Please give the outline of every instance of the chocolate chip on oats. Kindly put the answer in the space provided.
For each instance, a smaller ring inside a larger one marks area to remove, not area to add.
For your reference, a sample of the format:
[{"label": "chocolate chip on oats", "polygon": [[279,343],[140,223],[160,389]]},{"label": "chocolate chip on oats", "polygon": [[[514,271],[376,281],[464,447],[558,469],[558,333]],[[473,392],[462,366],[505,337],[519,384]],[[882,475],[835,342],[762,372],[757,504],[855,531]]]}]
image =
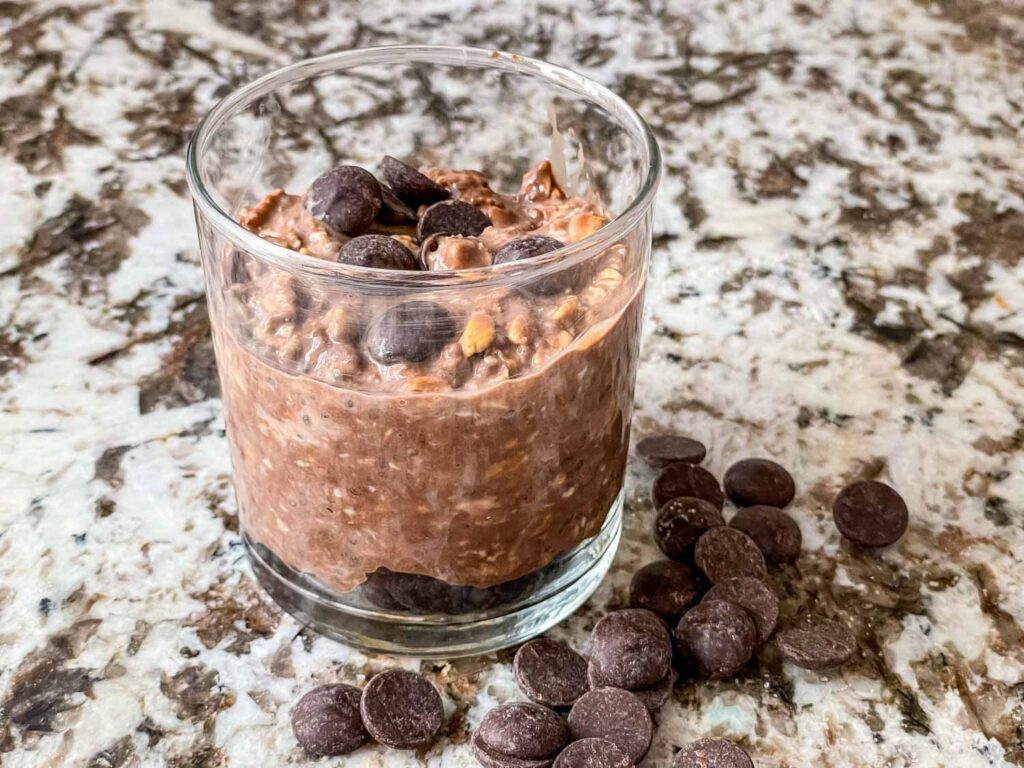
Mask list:
[{"label": "chocolate chip on oats", "polygon": [[435,358],[447,344],[454,340],[458,333],[458,329],[451,315],[440,305],[429,301],[415,300],[393,306],[381,314],[371,324],[365,337],[369,355],[380,364],[389,365],[402,362],[409,363],[419,363]]},{"label": "chocolate chip on oats", "polygon": [[875,548],[888,546],[899,540],[907,529],[909,519],[907,507],[901,496],[892,487],[877,481],[861,481],[849,485],[842,489],[833,502],[833,516],[840,533],[854,544],[864,548]]},{"label": "chocolate chip on oats", "polygon": [[671,559],[684,562],[691,561],[695,543],[703,533],[712,528],[725,525],[725,521],[719,509],[710,502],[696,497],[680,497],[671,500],[661,507],[655,521],[655,539],[664,554]]},{"label": "chocolate chip on oats", "polygon": [[640,761],[649,749],[653,732],[653,724],[650,714],[640,699],[630,692],[619,688],[605,687],[590,691],[575,703],[568,716],[569,731],[573,741],[595,737],[605,738],[614,743],[635,763]]},{"label": "chocolate chip on oats", "polygon": [[520,688],[531,700],[550,707],[569,707],[588,689],[586,660],[563,642],[545,638],[538,638],[523,645],[516,653],[513,662],[513,671]]},{"label": "chocolate chip on oats", "polygon": [[717,479],[704,468],[690,464],[678,462],[669,465],[660,471],[653,484],[652,495],[654,504],[658,509],[672,499],[682,497],[694,497],[703,499],[711,503],[720,511],[723,507],[725,498]]},{"label": "chocolate chip on oats", "polygon": [[411,166],[391,156],[385,155],[380,164],[380,172],[397,197],[407,205],[414,208],[423,205],[427,205],[447,199],[451,196],[448,191]]},{"label": "chocolate chip on oats", "polygon": [[509,241],[499,248],[493,255],[492,264],[499,265],[536,257],[564,247],[563,243],[554,238],[541,235],[528,235],[523,237]]},{"label": "chocolate chip on oats", "polygon": [[337,262],[363,267],[394,270],[420,270],[421,265],[416,255],[392,237],[378,234],[370,234],[356,237],[343,244],[338,251]]},{"label": "chocolate chip on oats", "polygon": [[729,678],[738,673],[751,658],[757,643],[757,628],[752,618],[743,607],[730,602],[715,600],[700,603],[685,614],[676,627],[675,635],[681,654],[700,676],[719,679]]},{"label": "chocolate chip on oats", "polygon": [[592,737],[579,740],[570,744],[558,755],[553,764],[553,768],[632,768],[633,764],[630,758],[614,743],[604,738]]},{"label": "chocolate chip on oats", "polygon": [[333,231],[351,236],[362,234],[372,223],[382,204],[380,185],[372,174],[357,166],[339,166],[324,173],[313,182],[305,196],[304,202],[307,212]]},{"label": "chocolate chip on oats", "polygon": [[363,690],[359,709],[366,729],[375,740],[387,746],[400,749],[412,749],[430,744],[439,732],[443,721],[443,703],[439,694],[432,684],[422,676],[406,670],[392,669],[376,674]]},{"label": "chocolate chip on oats", "polygon": [[688,565],[670,560],[652,562],[640,569],[633,575],[630,585],[630,607],[650,610],[667,619],[675,620],[699,600],[703,587],[702,578]]},{"label": "chocolate chip on oats", "polygon": [[779,632],[775,640],[783,658],[796,666],[813,671],[824,671],[840,667],[852,659],[857,650],[857,641],[851,630],[846,626],[836,621],[817,615],[805,614]]},{"label": "chocolate chip on oats", "polygon": [[729,468],[724,477],[725,492],[732,501],[739,506],[766,505],[782,508],[791,502],[795,495],[795,484],[791,475],[780,465],[770,460],[758,458],[749,458],[735,463]]},{"label": "chocolate chip on oats", "polygon": [[637,443],[637,452],[641,459],[651,467],[655,469],[660,469],[670,464],[678,462],[698,464],[706,457],[706,447],[698,441],[679,435],[658,435],[644,438]]},{"label": "chocolate chip on oats", "polygon": [[417,226],[417,238],[422,241],[434,234],[472,236],[478,236],[491,224],[490,219],[480,210],[467,202],[447,200],[433,204],[422,213]]},{"label": "chocolate chip on oats", "polygon": [[607,680],[608,684],[623,688],[638,688],[658,684],[671,667],[672,645],[668,629],[662,620],[651,611],[633,608],[614,611],[603,618],[595,625],[592,636],[590,665],[597,665],[603,679]]},{"label": "chocolate chip on oats", "polygon": [[757,641],[764,644],[776,630],[779,614],[779,601],[777,596],[763,581],[748,577],[741,577],[724,580],[716,584],[705,594],[703,601],[722,600],[736,604],[745,609],[754,621],[757,631]]},{"label": "chocolate chip on oats", "polygon": [[694,559],[697,566],[713,585],[728,578],[749,577],[764,579],[767,573],[764,556],[754,541],[746,534],[738,529],[727,527],[717,527],[705,532],[698,540],[694,549]]},{"label": "chocolate chip on oats", "polygon": [[675,755],[671,768],[754,768],[752,761],[745,751],[731,741],[724,739],[702,739],[688,745]]},{"label": "chocolate chip on oats", "polygon": [[292,729],[299,744],[309,756],[333,756],[349,754],[366,742],[369,736],[363,725],[360,713],[361,690],[353,686],[341,684],[319,686],[305,694],[294,707],[291,714]]},{"label": "chocolate chip on oats", "polygon": [[417,213],[399,199],[389,187],[381,185],[382,204],[376,220],[385,225],[408,226],[415,225],[417,221]]},{"label": "chocolate chip on oats", "polygon": [[494,765],[511,766],[520,761],[543,761],[546,765],[561,751],[568,741],[568,729],[562,717],[550,709],[535,703],[517,702],[499,706],[491,710],[485,715],[473,737],[472,744],[475,756],[485,766]]},{"label": "chocolate chip on oats", "polygon": [[729,526],[745,532],[758,545],[768,563],[777,564],[794,562],[799,555],[802,544],[801,530],[795,520],[782,510],[771,506],[755,505],[740,510],[729,522]]},{"label": "chocolate chip on oats", "polygon": [[[639,699],[653,716],[670,696],[676,679],[675,671],[670,668],[668,672],[662,680],[653,685],[640,688],[633,688],[627,689]],[[592,662],[588,666],[588,678],[591,690],[606,687],[618,687],[603,675],[599,667]]]}]

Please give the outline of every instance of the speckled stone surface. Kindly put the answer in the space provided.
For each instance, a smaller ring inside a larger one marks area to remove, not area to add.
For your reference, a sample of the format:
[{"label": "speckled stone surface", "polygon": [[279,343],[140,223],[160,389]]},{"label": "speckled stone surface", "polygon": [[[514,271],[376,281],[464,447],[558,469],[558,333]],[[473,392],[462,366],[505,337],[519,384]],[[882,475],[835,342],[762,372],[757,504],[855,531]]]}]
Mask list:
[{"label": "speckled stone surface", "polygon": [[[791,469],[799,485],[793,509],[806,541],[801,561],[775,578],[787,617],[810,605],[850,622],[862,647],[856,664],[830,677],[800,672],[768,654],[737,682],[679,683],[660,717],[648,765],[667,765],[673,750],[702,734],[738,738],[761,768],[1024,765],[1024,157],[1024,10],[1016,0],[601,0],[512,4],[436,0],[363,4],[309,0],[113,0],[102,2],[0,1],[0,738],[2,766],[311,766],[296,746],[287,718],[300,694],[318,682],[354,682],[396,662],[362,655],[305,631],[261,596],[242,557],[182,154],[189,131],[219,95],[280,63],[340,48],[401,41],[459,42],[513,50],[567,64],[615,88],[650,119],[664,146],[667,170],[660,201],[634,433],[681,430],[709,443],[708,466],[718,474],[742,455],[770,455]],[[444,690],[450,717],[442,741],[420,754],[365,748],[351,757],[316,765],[472,765],[466,735],[493,703],[517,696],[506,654],[421,666]],[[843,481],[876,476],[900,488],[912,512],[911,531],[897,547],[875,557],[842,545],[828,515],[828,502]],[[586,633],[605,609],[624,604],[630,571],[653,557],[647,473],[636,464],[630,471],[626,532],[613,572],[585,609],[553,633],[584,649]]]}]

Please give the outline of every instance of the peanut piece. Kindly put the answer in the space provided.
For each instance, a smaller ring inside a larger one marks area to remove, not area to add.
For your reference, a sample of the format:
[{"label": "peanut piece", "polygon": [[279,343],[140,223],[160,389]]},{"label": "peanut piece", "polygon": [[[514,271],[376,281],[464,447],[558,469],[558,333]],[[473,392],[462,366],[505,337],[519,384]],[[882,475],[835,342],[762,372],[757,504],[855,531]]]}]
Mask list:
[{"label": "peanut piece", "polygon": [[572,334],[564,330],[548,339],[548,343],[555,349],[561,350],[568,346],[573,341],[574,337]]},{"label": "peanut piece", "polygon": [[421,375],[410,379],[406,385],[405,390],[412,392],[433,392],[442,391],[447,388],[446,383],[441,379],[433,376],[425,375]]},{"label": "peanut piece", "polygon": [[527,318],[523,315],[518,315],[512,319],[507,330],[508,338],[515,344],[519,345],[526,344],[529,339],[529,326]]},{"label": "peanut piece", "polygon": [[560,322],[574,317],[579,308],[579,300],[574,294],[565,299],[553,312],[552,317],[555,321]]},{"label": "peanut piece", "polygon": [[465,357],[470,357],[487,349],[493,341],[495,328],[494,320],[488,315],[480,313],[474,313],[469,319],[465,327],[459,343]]},{"label": "peanut piece", "polygon": [[608,284],[619,284],[623,279],[622,273],[615,269],[610,267],[603,270],[597,275],[596,282]]},{"label": "peanut piece", "polygon": [[568,236],[569,242],[577,242],[591,235],[597,231],[608,222],[604,217],[593,214],[578,214],[571,219],[568,229]]}]

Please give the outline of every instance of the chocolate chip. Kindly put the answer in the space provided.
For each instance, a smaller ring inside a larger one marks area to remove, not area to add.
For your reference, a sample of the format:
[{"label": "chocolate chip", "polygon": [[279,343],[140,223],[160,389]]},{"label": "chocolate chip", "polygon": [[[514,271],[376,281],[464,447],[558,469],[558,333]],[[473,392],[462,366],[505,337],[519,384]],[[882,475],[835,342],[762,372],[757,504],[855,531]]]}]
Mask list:
[{"label": "chocolate chip", "polygon": [[667,619],[674,621],[698,600],[703,590],[703,579],[688,565],[670,560],[665,560],[647,564],[633,575],[630,586],[630,607],[650,610]]},{"label": "chocolate chip", "polygon": [[534,703],[516,702],[499,706],[491,710],[485,715],[473,737],[474,753],[481,752],[484,756],[483,763],[505,760],[551,761],[568,742],[568,729],[562,717],[548,708]]},{"label": "chocolate chip", "polygon": [[732,501],[739,506],[766,505],[782,508],[791,502],[795,495],[795,486],[792,476],[780,465],[770,460],[758,458],[751,458],[739,461],[730,467],[724,477],[725,492]]},{"label": "chocolate chip", "polygon": [[400,749],[412,749],[430,744],[440,730],[443,720],[443,705],[440,695],[431,683],[421,676],[408,670],[392,669],[380,673],[373,677],[363,691],[360,704],[360,710],[365,727],[372,737],[384,745]]},{"label": "chocolate chip", "polygon": [[754,621],[744,608],[731,602],[715,600],[700,603],[685,614],[677,626],[675,632],[677,643],[682,655],[698,674],[704,677],[721,679],[731,677],[738,673],[751,658],[757,643],[757,630]]},{"label": "chocolate chip", "polygon": [[754,768],[752,761],[745,751],[731,741],[723,739],[702,739],[692,743],[677,753],[672,764],[672,768]]},{"label": "chocolate chip", "polygon": [[729,526],[745,532],[754,541],[761,550],[767,562],[774,564],[790,563],[796,560],[799,555],[802,544],[802,535],[798,524],[786,512],[771,506],[758,505],[741,509],[729,522]]},{"label": "chocolate chip", "polygon": [[402,362],[409,363],[420,363],[434,358],[456,337],[458,329],[450,314],[440,305],[429,301],[415,300],[393,306],[381,314],[371,324],[365,337],[369,355],[380,364],[389,365]]},{"label": "chocolate chip", "polygon": [[719,483],[711,473],[701,467],[690,464],[677,462],[669,465],[660,471],[653,484],[652,495],[654,504],[658,509],[672,499],[682,497],[694,497],[703,499],[711,503],[720,511],[723,507],[725,498]]},{"label": "chocolate chip", "polygon": [[337,262],[363,267],[394,270],[418,270],[422,268],[418,258],[407,248],[390,236],[375,234],[357,236],[344,244],[338,251]]},{"label": "chocolate chip", "polygon": [[623,688],[638,688],[653,685],[661,681],[671,667],[672,653],[671,637],[665,624],[651,611],[632,608],[612,612],[603,618],[595,625],[592,635],[590,664],[597,665],[603,678],[611,685]]},{"label": "chocolate chip", "polygon": [[339,166],[324,173],[313,182],[305,196],[304,202],[307,212],[333,231],[351,236],[362,234],[372,223],[382,204],[380,185],[372,174],[357,166]]},{"label": "chocolate chip", "polygon": [[568,716],[568,725],[573,741],[594,737],[605,738],[614,743],[635,763],[640,761],[649,749],[653,732],[653,724],[648,710],[634,694],[620,688],[604,687],[588,692],[575,703]]},{"label": "chocolate chip", "polygon": [[698,539],[694,551],[695,563],[713,585],[726,579],[748,576],[763,580],[766,575],[766,566],[764,556],[754,541],[740,530],[727,527],[716,527],[706,532]]},{"label": "chocolate chip", "polygon": [[494,253],[492,264],[499,265],[536,257],[564,247],[563,243],[554,238],[541,235],[528,235],[521,238],[508,241]]},{"label": "chocolate chip", "polygon": [[563,642],[544,638],[539,638],[526,643],[517,652],[513,661],[513,671],[520,688],[531,700],[552,707],[569,707],[588,689],[586,660]]},{"label": "chocolate chip", "polygon": [[579,740],[568,745],[558,756],[553,764],[553,768],[632,768],[633,764],[628,755],[623,752],[616,744],[604,738],[593,737]]},{"label": "chocolate chip", "polygon": [[472,236],[478,236],[491,224],[490,219],[480,210],[471,204],[461,201],[442,201],[432,205],[423,212],[417,226],[417,238],[422,241],[434,234]]},{"label": "chocolate chip", "polygon": [[382,205],[376,218],[379,222],[386,225],[408,226],[417,224],[417,213],[399,199],[389,187],[381,185]]},{"label": "chocolate chip", "polygon": [[553,762],[550,758],[542,759],[531,759],[517,758],[499,753],[491,750],[481,743],[474,735],[471,741],[471,752],[478,763],[485,768],[549,768]]},{"label": "chocolate chip", "polygon": [[775,641],[783,658],[796,666],[813,671],[823,671],[840,667],[852,659],[857,649],[856,638],[848,627],[834,620],[811,614],[804,614],[791,625],[779,631]]},{"label": "chocolate chip", "polygon": [[721,513],[712,503],[696,497],[680,497],[671,500],[661,507],[655,521],[655,538],[658,545],[667,557],[682,562],[691,560],[696,542],[704,532],[712,528],[726,525]]},{"label": "chocolate chip", "polygon": [[[674,670],[670,669],[663,679],[654,685],[640,688],[627,689],[636,696],[652,714],[656,713],[670,696],[675,682],[676,676]],[[588,678],[591,690],[606,687],[615,687],[610,680],[605,677],[598,666],[591,662],[588,666]]]},{"label": "chocolate chip", "polygon": [[763,581],[748,577],[727,579],[716,584],[705,594],[703,601],[722,600],[736,604],[745,609],[753,620],[757,629],[757,641],[762,644],[769,639],[776,629],[779,615],[779,601],[777,596]]},{"label": "chocolate chip", "polygon": [[398,198],[408,205],[415,208],[421,205],[427,205],[447,199],[451,196],[448,191],[411,166],[391,156],[385,155],[380,164],[381,175],[390,186]]},{"label": "chocolate chip", "polygon": [[676,462],[699,464],[706,457],[706,449],[704,445],[697,441],[687,437],[678,435],[658,435],[644,438],[637,443],[637,454],[652,468],[659,469]]},{"label": "chocolate chip", "polygon": [[369,736],[363,725],[360,713],[361,690],[353,686],[342,684],[322,685],[306,693],[293,708],[291,715],[292,729],[299,744],[309,756],[332,756],[349,754],[366,742]]},{"label": "chocolate chip", "polygon": [[908,527],[908,509],[902,497],[888,485],[875,481],[861,481],[849,485],[842,489],[833,502],[833,516],[840,533],[854,544],[864,548],[876,548],[891,545],[900,539]]}]

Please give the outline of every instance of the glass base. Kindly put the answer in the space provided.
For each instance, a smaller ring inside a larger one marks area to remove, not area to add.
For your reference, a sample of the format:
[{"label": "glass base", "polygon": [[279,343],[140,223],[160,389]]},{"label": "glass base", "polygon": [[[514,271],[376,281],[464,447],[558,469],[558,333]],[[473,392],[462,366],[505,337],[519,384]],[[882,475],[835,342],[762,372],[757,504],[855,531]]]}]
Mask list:
[{"label": "glass base", "polygon": [[613,560],[621,534],[623,497],[621,492],[614,502],[599,533],[556,559],[546,567],[528,577],[533,588],[527,591],[513,590],[517,597],[482,610],[453,613],[416,613],[375,608],[364,600],[332,591],[309,575],[291,569],[266,548],[243,536],[254,572],[260,583],[281,607],[301,622],[328,636],[365,651],[430,658],[451,658],[485,653],[518,644],[544,631],[570,615],[596,590]]}]

